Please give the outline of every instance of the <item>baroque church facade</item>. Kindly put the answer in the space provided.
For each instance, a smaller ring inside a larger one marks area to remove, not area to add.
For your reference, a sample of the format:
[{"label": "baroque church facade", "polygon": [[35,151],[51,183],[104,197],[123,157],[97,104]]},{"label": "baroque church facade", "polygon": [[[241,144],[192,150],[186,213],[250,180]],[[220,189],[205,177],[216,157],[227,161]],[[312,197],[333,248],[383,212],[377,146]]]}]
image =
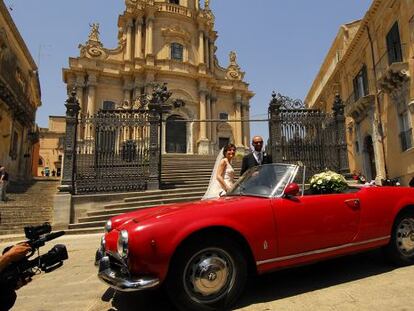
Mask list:
[{"label": "baroque church facade", "polygon": [[[216,154],[220,148],[228,143],[234,143],[241,152],[248,148],[250,139],[249,123],[240,121],[249,119],[249,101],[254,95],[249,89],[237,60],[236,52],[230,52],[228,67],[224,68],[219,65],[215,52],[217,48],[215,43],[218,36],[214,28],[215,18],[207,0],[202,7],[199,0],[125,0],[126,9],[118,20],[118,47],[111,49],[104,47],[100,40],[99,24],[93,24],[86,44],[80,46],[80,56],[69,60],[69,68],[63,69],[63,79],[69,91],[75,87],[83,116],[92,115],[103,109],[134,109],[141,94],[150,92],[147,85],[152,82],[168,83],[168,88],[172,93],[173,110],[163,117],[165,121],[180,120],[180,122],[163,122],[162,133],[162,153]],[[199,122],[204,120],[216,120],[216,122]]]}]

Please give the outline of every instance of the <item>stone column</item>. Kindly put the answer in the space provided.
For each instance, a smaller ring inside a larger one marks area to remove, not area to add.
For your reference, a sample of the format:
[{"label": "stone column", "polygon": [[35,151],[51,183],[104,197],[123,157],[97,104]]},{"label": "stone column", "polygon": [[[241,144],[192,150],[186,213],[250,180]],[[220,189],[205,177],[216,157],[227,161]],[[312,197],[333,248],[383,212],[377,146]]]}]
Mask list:
[{"label": "stone column", "polygon": [[[212,96],[208,95],[206,97],[206,119],[212,119],[211,114],[211,97]],[[208,122],[206,123],[207,139],[211,141],[211,131],[212,125],[211,127],[211,122]]]},{"label": "stone column", "polygon": [[[233,127],[234,131],[234,135],[235,143],[236,147],[239,148],[242,146],[242,129],[241,122],[235,122]],[[235,112],[235,118],[237,121],[241,119],[241,101],[236,99],[235,104],[234,102]]]},{"label": "stone column", "polygon": [[89,74],[87,84],[88,91],[87,100],[87,114],[92,115],[96,112],[96,103],[95,105],[96,92],[97,78],[95,74]]},{"label": "stone column", "polygon": [[81,110],[81,112],[84,108],[83,99],[84,93],[85,79],[84,75],[77,75],[76,78],[76,86],[75,84],[76,90],[76,94]]},{"label": "stone column", "polygon": [[127,22],[126,26],[127,28],[127,34],[126,51],[126,60],[131,61],[132,43],[132,31],[133,23],[131,19],[130,18]]},{"label": "stone column", "polygon": [[[212,150],[214,153],[217,145],[217,122],[212,122],[211,125],[211,140]],[[217,98],[213,96],[212,98],[211,96],[211,118],[214,119],[218,119],[216,106]]]},{"label": "stone column", "polygon": [[375,119],[380,117],[378,116],[374,116],[377,114],[373,113],[372,124],[372,136],[375,158],[375,162],[377,175],[375,178],[376,184],[380,185],[382,180],[386,177],[384,161],[383,149],[381,137],[379,130],[378,121]]},{"label": "stone column", "polygon": [[210,59],[209,54],[209,39],[206,35],[204,38],[204,63],[205,63],[207,68],[210,68],[209,59]]},{"label": "stone column", "polygon": [[148,17],[147,19],[146,28],[146,41],[145,52],[145,56],[152,55],[153,53],[153,19],[152,17]]},{"label": "stone column", "polygon": [[[200,122],[200,130],[198,144],[198,153],[201,154],[205,155],[209,154],[209,142],[207,138],[207,129],[206,122]],[[206,99],[207,91],[201,89],[200,94],[200,109],[199,117],[200,115],[200,120],[206,120],[207,110],[206,103]]]},{"label": "stone column", "polygon": [[205,32],[201,31],[199,33],[199,65],[204,64],[204,33]]},{"label": "stone column", "polygon": [[[204,120],[206,119],[207,111],[206,102],[206,98],[207,92],[205,91],[200,91],[200,108],[199,106],[200,114],[200,120]],[[200,122],[200,140],[206,140],[207,138],[207,131],[206,122]]]},{"label": "stone column", "polygon": [[242,107],[242,117],[244,121],[242,125],[243,127],[243,143],[246,149],[247,148],[249,147],[250,135],[250,124],[248,120],[250,119],[249,112],[249,106],[248,102],[243,102]]},{"label": "stone column", "polygon": [[127,109],[131,108],[131,87],[127,84],[125,84],[124,87],[124,103],[123,108]]},{"label": "stone column", "polygon": [[96,88],[97,82],[96,75],[90,73],[88,78],[87,85],[87,106],[86,115],[87,117],[85,135],[85,139],[91,139],[93,134],[92,131],[92,123],[91,121],[93,116],[96,112]]},{"label": "stone column", "polygon": [[210,69],[213,74],[214,72],[214,43],[212,42],[210,42],[209,47],[210,65]]},{"label": "stone column", "polygon": [[141,17],[139,17],[136,19],[135,26],[135,52],[134,54],[135,58],[142,58],[142,23],[143,21]]},{"label": "stone column", "polygon": [[[87,107],[86,108],[83,101],[84,95],[85,79],[84,75],[77,75],[76,78],[75,89],[76,87],[76,95],[80,108],[80,114],[83,119],[86,113]],[[78,124],[78,137],[80,138],[84,138],[85,136],[85,128]]]}]

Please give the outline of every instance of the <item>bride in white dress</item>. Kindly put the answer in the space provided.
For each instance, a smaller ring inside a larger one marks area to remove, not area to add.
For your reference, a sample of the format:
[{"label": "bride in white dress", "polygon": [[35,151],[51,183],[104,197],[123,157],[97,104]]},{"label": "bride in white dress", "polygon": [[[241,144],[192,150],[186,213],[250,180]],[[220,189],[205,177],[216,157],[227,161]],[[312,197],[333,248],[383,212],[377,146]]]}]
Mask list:
[{"label": "bride in white dress", "polygon": [[205,199],[216,198],[224,195],[227,191],[231,189],[234,183],[234,170],[231,164],[232,160],[235,156],[236,148],[234,144],[229,144],[220,151],[217,157],[215,165],[211,176],[209,186],[207,190],[202,199],[205,200]]}]

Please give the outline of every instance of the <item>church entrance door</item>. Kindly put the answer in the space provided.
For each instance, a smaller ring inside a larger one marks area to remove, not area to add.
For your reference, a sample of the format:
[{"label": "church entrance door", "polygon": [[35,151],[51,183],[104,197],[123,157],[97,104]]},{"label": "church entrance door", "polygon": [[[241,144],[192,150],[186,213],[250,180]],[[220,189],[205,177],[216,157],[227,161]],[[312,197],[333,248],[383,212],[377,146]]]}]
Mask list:
[{"label": "church entrance door", "polygon": [[167,118],[166,127],[166,153],[187,153],[186,147],[187,143],[187,135],[186,122],[176,122],[180,120],[185,120],[181,116],[173,115]]}]

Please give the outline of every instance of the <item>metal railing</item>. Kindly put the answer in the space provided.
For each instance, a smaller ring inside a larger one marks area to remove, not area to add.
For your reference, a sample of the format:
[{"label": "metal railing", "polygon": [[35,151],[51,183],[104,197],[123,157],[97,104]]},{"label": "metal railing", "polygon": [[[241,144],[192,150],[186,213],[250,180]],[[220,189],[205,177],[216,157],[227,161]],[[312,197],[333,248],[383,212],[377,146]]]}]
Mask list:
[{"label": "metal railing", "polygon": [[159,3],[158,6],[158,11],[163,12],[168,12],[177,14],[189,17],[190,18],[194,17],[193,16],[193,14],[191,10],[186,7],[174,4],[166,3]]}]

